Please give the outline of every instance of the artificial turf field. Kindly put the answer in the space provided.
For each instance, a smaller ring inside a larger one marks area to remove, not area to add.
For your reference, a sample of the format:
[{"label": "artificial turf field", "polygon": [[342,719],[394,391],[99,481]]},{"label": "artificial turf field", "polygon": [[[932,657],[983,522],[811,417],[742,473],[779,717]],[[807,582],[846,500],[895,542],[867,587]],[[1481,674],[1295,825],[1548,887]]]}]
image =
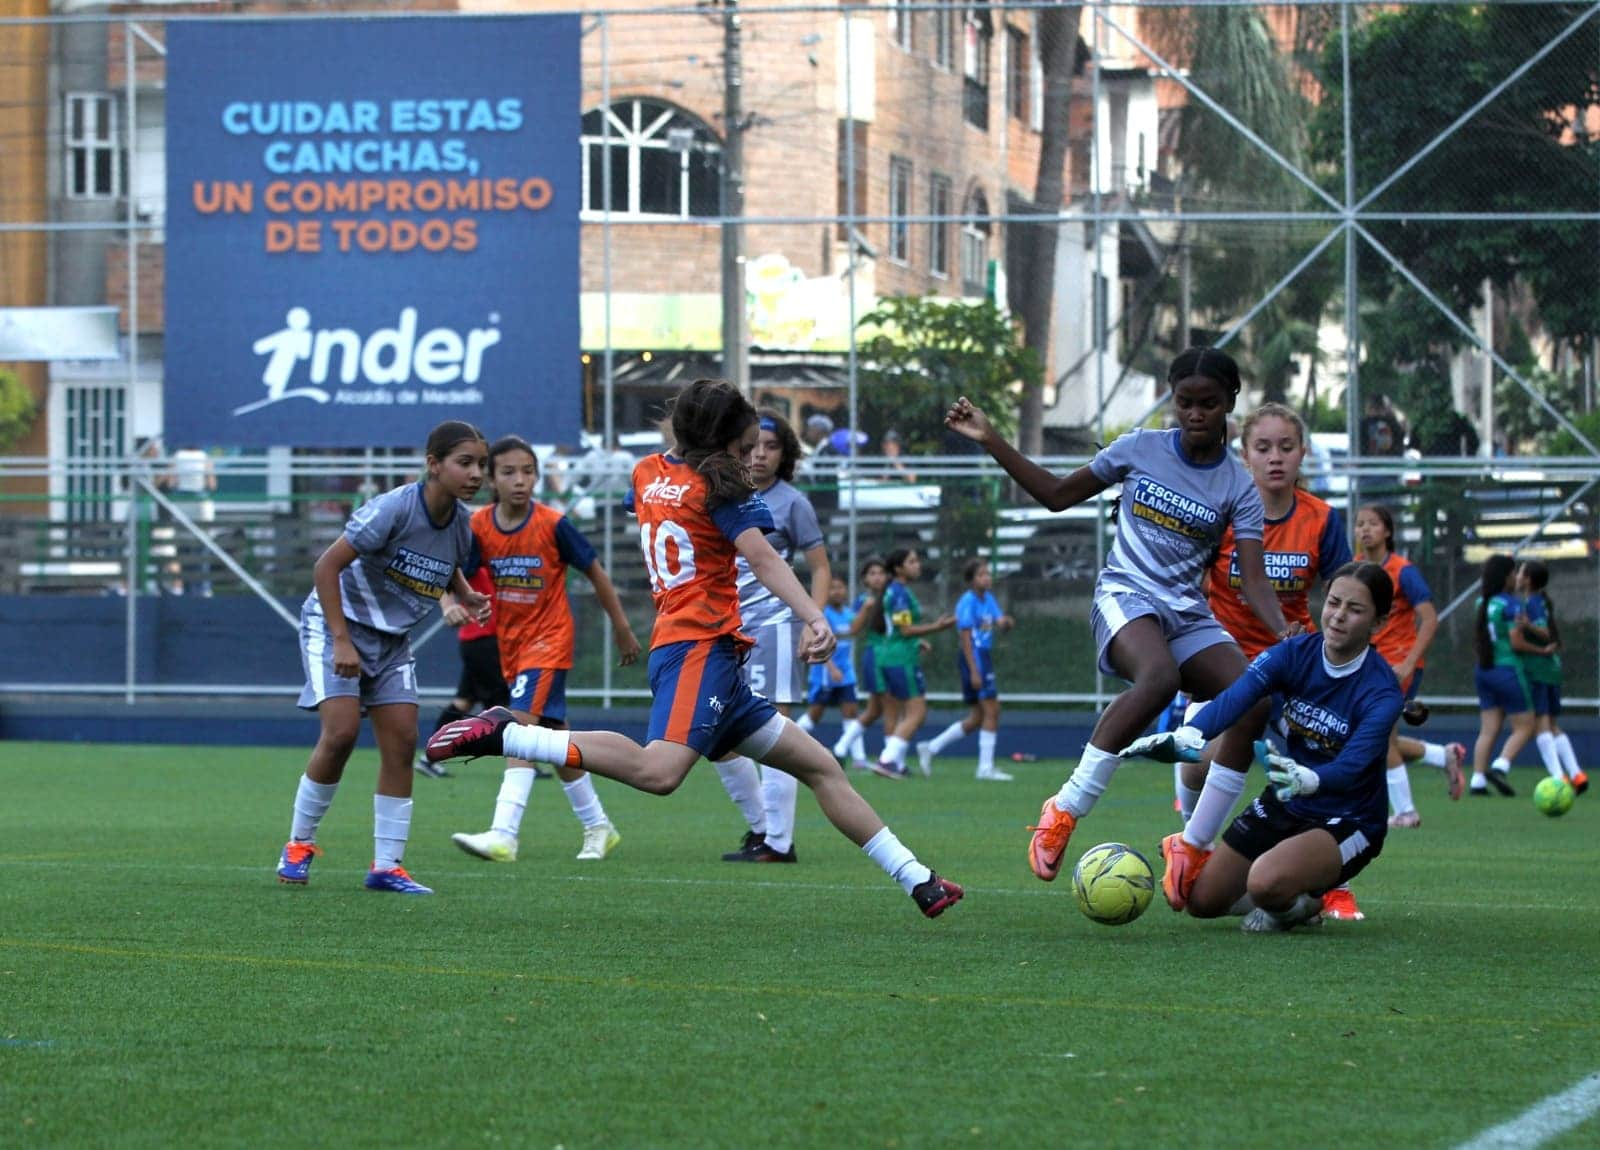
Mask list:
[{"label": "artificial turf field", "polygon": [[[625,841],[604,863],[575,863],[580,832],[555,782],[536,784],[516,865],[489,865],[457,852],[448,834],[488,826],[499,763],[467,764],[450,780],[418,779],[408,869],[439,892],[431,899],[369,893],[359,883],[370,856],[372,752],[359,752],[323,829],[309,887],[284,888],[272,876],[304,750],[10,744],[0,766],[6,813],[0,861],[0,1146],[732,1146],[1454,1146],[1600,1070],[1600,797],[1591,792],[1563,819],[1542,818],[1526,796],[1537,776],[1518,771],[1519,798],[1446,801],[1428,773],[1413,771],[1425,826],[1396,834],[1356,886],[1368,921],[1279,936],[1242,936],[1236,919],[1196,923],[1156,905],[1129,927],[1103,928],[1078,916],[1066,878],[1046,887],[1027,872],[1024,828],[1068,764],[1025,764],[1014,785],[976,783],[965,759],[940,759],[933,780],[855,780],[905,842],[968,889],[965,902],[930,922],[801,795],[797,867],[721,864],[744,827],[705,764],[676,795],[661,799],[598,783]],[[1114,838],[1150,849],[1173,825],[1169,767],[1130,763],[1068,853]],[[1600,1116],[1545,1144],[1573,1148],[1600,1145]]]}]

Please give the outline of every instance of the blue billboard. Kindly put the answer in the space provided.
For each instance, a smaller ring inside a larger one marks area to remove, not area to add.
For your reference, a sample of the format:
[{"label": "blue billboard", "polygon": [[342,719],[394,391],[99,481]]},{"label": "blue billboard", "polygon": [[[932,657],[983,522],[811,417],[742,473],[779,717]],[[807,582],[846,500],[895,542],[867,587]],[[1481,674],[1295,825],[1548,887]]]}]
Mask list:
[{"label": "blue billboard", "polygon": [[165,290],[165,432],[168,443],[205,446],[418,447],[443,419],[468,419],[492,437],[512,432],[540,442],[576,441],[580,416],[579,223],[580,23],[576,14],[515,17],[174,22],[167,27],[167,198]]}]

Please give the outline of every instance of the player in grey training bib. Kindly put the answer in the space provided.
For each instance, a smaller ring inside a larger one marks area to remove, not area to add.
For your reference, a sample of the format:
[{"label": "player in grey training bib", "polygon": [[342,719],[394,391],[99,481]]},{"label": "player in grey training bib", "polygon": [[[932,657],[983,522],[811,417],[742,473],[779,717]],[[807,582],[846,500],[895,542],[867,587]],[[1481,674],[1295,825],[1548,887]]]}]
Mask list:
[{"label": "player in grey training bib", "polygon": [[[797,555],[805,556],[814,600],[823,604],[831,578],[823,533],[811,501],[791,483],[801,452],[798,438],[786,420],[771,411],[762,411],[759,418],[759,437],[750,464],[751,479],[770,511],[775,527],[765,538],[783,560],[792,564]],[[804,629],[791,610],[756,578],[742,554],[736,565],[742,631],[755,642],[741,670],[750,689],[766,696],[784,712],[805,700],[807,669],[797,656]],[[742,756],[716,764],[725,788],[750,825],[740,849],[723,856],[725,861],[794,862],[793,829],[798,784],[792,775],[756,764]],[[810,718],[803,713],[796,723],[810,731]]]},{"label": "player in grey training bib", "polygon": [[484,477],[487,447],[476,428],[456,420],[436,426],[427,443],[427,478],[375,497],[352,516],[341,536],[317,559],[313,590],[301,608],[301,658],[307,675],[298,705],[319,712],[320,738],[297,790],[290,839],[281,852],[277,873],[281,882],[304,885],[316,854],[316,829],[331,802],[359,733],[363,711],[370,717],[380,752],[380,767],[374,803],[374,857],[365,885],[370,889],[411,894],[432,893],[409,876],[401,865],[411,819],[412,761],[417,735],[417,694],[408,633],[450,589],[469,610],[486,616],[490,599],[472,590],[459,570],[471,549],[470,509],[460,501],[474,497]]},{"label": "player in grey training bib", "polygon": [[[1132,684],[1103,711],[1075,771],[1056,795],[1045,800],[1030,846],[1030,864],[1039,879],[1055,879],[1074,826],[1093,807],[1119,764],[1119,753],[1155,721],[1180,686],[1201,699],[1213,698],[1243,674],[1246,660],[1211,614],[1198,585],[1206,562],[1229,522],[1233,524],[1245,600],[1279,637],[1290,633],[1262,561],[1263,508],[1249,475],[1227,448],[1227,420],[1242,387],[1236,363],[1222,351],[1192,347],[1174,359],[1168,374],[1177,429],[1166,432],[1137,431],[1123,437],[1069,476],[1059,477],[1036,465],[1000,437],[980,410],[961,398],[946,415],[946,426],[980,443],[1037,501],[1056,512],[1090,500],[1116,482],[1122,483],[1115,544],[1097,584],[1092,618],[1102,667]],[[1162,845],[1169,864],[1162,884],[1169,900],[1179,910],[1204,858],[1169,846],[1174,836]],[[1254,713],[1219,739],[1215,760],[1247,768],[1261,727]],[[1206,795],[1222,801],[1208,780]]]}]

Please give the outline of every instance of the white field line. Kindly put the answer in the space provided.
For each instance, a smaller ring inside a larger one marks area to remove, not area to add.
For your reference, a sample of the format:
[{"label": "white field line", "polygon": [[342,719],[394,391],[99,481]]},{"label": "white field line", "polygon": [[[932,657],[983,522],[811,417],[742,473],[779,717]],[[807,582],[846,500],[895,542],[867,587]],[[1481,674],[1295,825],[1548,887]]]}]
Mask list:
[{"label": "white field line", "polygon": [[1541,1145],[1580,1125],[1600,1112],[1600,1072],[1589,1076],[1567,1090],[1543,1099],[1513,1119],[1484,1131],[1469,1141],[1461,1144],[1458,1150],[1523,1150]]},{"label": "white field line", "polygon": [[[649,886],[689,886],[723,888],[786,889],[903,897],[888,881],[867,884],[819,883],[730,878],[726,879],[624,875],[540,873],[539,881]],[[107,871],[225,872],[271,875],[274,864],[252,865],[235,864],[111,862],[85,859],[13,858],[0,857],[0,871],[7,867],[77,868]],[[1474,899],[1456,901],[1415,899],[1402,895],[1362,897],[1360,902],[1389,907],[1429,909],[1549,912],[1582,912],[1592,908],[1576,903],[1492,903]],[[514,868],[487,863],[475,866],[427,866],[428,875],[446,874],[452,879],[517,881]],[[1070,882],[1062,882],[1054,889],[1040,885],[1001,888],[965,887],[968,893],[988,897],[1061,897],[1070,890]],[[337,866],[323,865],[318,876],[322,883],[339,881],[329,876],[342,872]]]}]

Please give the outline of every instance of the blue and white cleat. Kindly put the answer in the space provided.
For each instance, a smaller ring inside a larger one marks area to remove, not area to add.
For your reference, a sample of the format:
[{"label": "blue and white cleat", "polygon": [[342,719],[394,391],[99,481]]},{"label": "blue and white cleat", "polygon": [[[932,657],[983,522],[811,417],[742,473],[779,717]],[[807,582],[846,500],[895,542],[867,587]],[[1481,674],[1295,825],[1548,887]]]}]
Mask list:
[{"label": "blue and white cleat", "polygon": [[277,877],[282,884],[305,885],[308,881],[310,867],[314,858],[322,853],[314,843],[291,841],[283,847],[277,869]]},{"label": "blue and white cleat", "polygon": [[387,870],[369,870],[365,880],[365,885],[368,890],[417,895],[429,895],[435,893],[432,889],[418,883],[400,866]]}]

